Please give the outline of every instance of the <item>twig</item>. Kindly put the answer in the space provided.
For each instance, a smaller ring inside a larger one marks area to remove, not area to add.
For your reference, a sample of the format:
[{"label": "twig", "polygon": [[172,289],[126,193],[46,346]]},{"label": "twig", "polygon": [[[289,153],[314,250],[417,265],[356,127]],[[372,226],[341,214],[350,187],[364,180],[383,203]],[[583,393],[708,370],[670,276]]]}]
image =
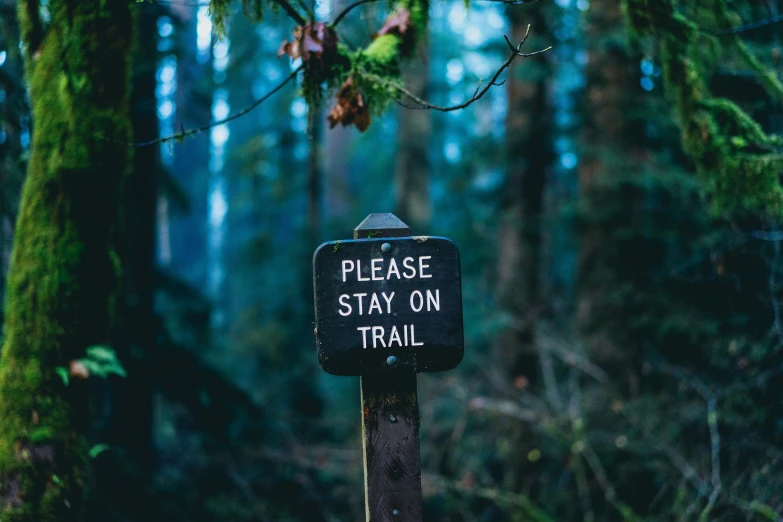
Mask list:
[{"label": "twig", "polygon": [[450,490],[458,493],[488,500],[502,504],[512,505],[520,508],[525,511],[528,516],[535,520],[543,522],[552,522],[554,519],[546,512],[536,506],[529,497],[521,493],[510,492],[488,487],[468,487],[454,481],[450,481],[439,475],[427,474],[423,474],[423,481],[435,489],[442,490]]},{"label": "twig", "polygon": [[189,7],[209,7],[210,2],[180,2],[172,0],[150,0],[143,2],[136,2],[139,3],[144,3],[161,4],[178,6]]},{"label": "twig", "polygon": [[523,5],[529,4],[541,1],[542,0],[480,0],[483,1],[493,3],[499,3],[512,6]]},{"label": "twig", "polygon": [[347,6],[336,16],[334,20],[331,24],[333,27],[338,25],[347,14],[355,8],[365,4],[380,1],[378,0],[359,0]]},{"label": "twig", "polygon": [[[303,26],[307,23],[305,19],[287,0],[272,0],[282,7],[293,21],[295,21],[298,25]],[[185,1],[181,2],[173,0],[149,0],[149,3],[158,4],[163,4],[188,7],[209,7],[212,2],[187,2]]]},{"label": "twig", "polygon": [[770,268],[769,285],[770,298],[773,309],[775,330],[778,337],[779,342],[783,343],[783,323],[781,322],[780,309],[780,303],[776,294],[776,269],[780,256],[780,241],[774,241],[774,256],[772,264]]},{"label": "twig", "polygon": [[296,77],[296,76],[302,69],[304,65],[301,65],[290,73],[288,77],[270,91],[247,107],[240,111],[221,120],[216,121],[204,126],[192,129],[188,129],[169,136],[143,142],[128,143],[127,146],[136,147],[142,147],[159,144],[182,139],[192,135],[207,131],[215,127],[232,121],[252,111],[273,95],[279,91],[287,84]]},{"label": "twig", "polygon": [[754,22],[737,26],[727,28],[710,30],[711,29],[701,29],[704,31],[716,36],[725,36],[734,35],[766,27],[783,22],[783,15],[778,15]]},{"label": "twig", "polygon": [[680,379],[688,385],[705,400],[707,407],[707,421],[710,437],[711,469],[711,478],[710,482],[712,489],[707,503],[699,518],[705,521],[714,506],[722,490],[721,471],[720,464],[721,438],[718,423],[717,396],[706,384],[696,377],[688,374],[681,369],[664,363],[661,368],[664,372]]},{"label": "twig", "polygon": [[284,9],[292,20],[300,26],[305,26],[307,23],[304,17],[286,0],[273,0]]},{"label": "twig", "polygon": [[475,410],[485,410],[527,422],[540,422],[546,415],[529,408],[523,408],[509,400],[501,400],[484,397],[475,397],[470,400],[469,405],[470,409]]},{"label": "twig", "polygon": [[509,67],[514,60],[518,57],[529,57],[549,51],[552,47],[550,46],[544,49],[530,53],[522,53],[521,48],[528,38],[530,31],[530,25],[528,24],[525,36],[517,46],[513,45],[506,35],[503,35],[511,51],[511,54],[504,64],[499,68],[489,82],[481,89],[481,81],[472,97],[460,104],[452,106],[439,106],[426,101],[412,93],[403,86],[391,85],[401,93],[420,106],[416,107],[409,107],[403,104],[398,101],[399,104],[407,108],[418,109],[428,109],[443,112],[449,112],[465,108],[482,98],[492,86],[500,86],[504,82],[498,83],[497,81],[502,72]]},{"label": "twig", "polygon": [[554,362],[547,343],[539,343],[539,362],[543,378],[544,385],[547,398],[552,407],[557,411],[562,411],[563,407],[563,403],[560,394],[554,368]]}]

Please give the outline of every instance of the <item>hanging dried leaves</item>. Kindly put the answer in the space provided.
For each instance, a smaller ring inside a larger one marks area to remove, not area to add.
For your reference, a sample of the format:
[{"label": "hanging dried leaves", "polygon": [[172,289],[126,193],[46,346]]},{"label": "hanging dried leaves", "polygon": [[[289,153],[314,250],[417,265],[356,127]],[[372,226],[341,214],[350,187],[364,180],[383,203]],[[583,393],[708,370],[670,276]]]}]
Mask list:
[{"label": "hanging dried leaves", "polygon": [[412,37],[413,29],[410,19],[410,13],[407,9],[401,8],[387,17],[381,29],[378,31],[377,36],[388,34],[392,34],[400,36],[402,38]]},{"label": "hanging dried leaves", "polygon": [[69,368],[70,377],[85,379],[89,378],[90,373],[84,363],[78,360],[71,360]]},{"label": "hanging dried leaves", "polygon": [[412,22],[409,10],[404,8],[400,8],[386,18],[383,25],[376,35],[376,37],[384,35],[393,35],[398,37],[401,41],[401,55],[406,56],[410,56],[414,50],[416,35],[415,36],[416,29]]},{"label": "hanging dried leaves", "polygon": [[365,104],[361,94],[353,84],[353,80],[350,76],[343,84],[337,95],[337,100],[335,105],[327,118],[330,124],[330,128],[334,128],[339,123],[345,126],[353,124],[363,133],[370,125],[370,114],[367,105]]},{"label": "hanging dried leaves", "polygon": [[318,69],[322,69],[324,64],[328,63],[337,56],[337,35],[333,28],[322,22],[317,22],[298,27],[293,30],[294,41],[284,41],[278,51],[278,57],[287,55],[293,59],[302,58],[303,63],[316,66]]}]

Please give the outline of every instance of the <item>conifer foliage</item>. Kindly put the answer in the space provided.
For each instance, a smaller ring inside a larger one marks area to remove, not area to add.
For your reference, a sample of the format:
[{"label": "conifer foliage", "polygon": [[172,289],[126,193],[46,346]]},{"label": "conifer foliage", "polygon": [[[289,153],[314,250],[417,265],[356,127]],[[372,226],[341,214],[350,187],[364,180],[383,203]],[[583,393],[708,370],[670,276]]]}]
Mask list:
[{"label": "conifer foliage", "polygon": [[[653,39],[656,44],[663,71],[666,89],[675,104],[684,147],[694,162],[703,181],[705,190],[711,196],[715,212],[729,214],[741,211],[760,211],[776,216],[783,214],[783,188],[780,183],[780,174],[783,169],[783,137],[766,133],[760,124],[735,102],[711,93],[710,81],[721,59],[724,48],[710,28],[737,25],[738,15],[730,11],[728,3],[723,0],[701,2],[695,13],[681,13],[672,0],[625,0],[625,6],[629,26],[636,35]],[[783,100],[783,87],[775,75],[766,70],[748,49],[740,36],[732,35],[726,47],[735,47],[750,68],[760,74],[769,96]]]}]

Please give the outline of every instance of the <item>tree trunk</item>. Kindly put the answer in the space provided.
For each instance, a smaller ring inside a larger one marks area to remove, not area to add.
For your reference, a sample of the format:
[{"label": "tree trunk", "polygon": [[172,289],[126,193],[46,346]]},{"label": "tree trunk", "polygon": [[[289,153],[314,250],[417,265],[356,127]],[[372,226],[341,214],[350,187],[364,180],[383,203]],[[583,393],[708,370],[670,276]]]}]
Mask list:
[{"label": "tree trunk", "polygon": [[[395,170],[396,190],[396,214],[414,229],[420,230],[425,229],[429,221],[431,212],[428,187],[430,166],[427,154],[432,127],[432,116],[430,111],[401,108],[399,114],[398,145]],[[403,66],[403,77],[408,90],[426,100],[429,80],[429,54],[427,37],[423,37],[418,43],[414,58]]]},{"label": "tree trunk", "polygon": [[[128,377],[115,385],[112,390],[112,439],[121,445],[136,465],[147,467],[153,463],[152,436],[152,384],[146,369],[155,353],[155,327],[157,323],[153,310],[153,294],[155,283],[155,258],[157,181],[162,169],[159,146],[142,147],[134,153],[131,170],[123,189],[124,199],[123,241],[121,255],[123,270],[122,306],[124,311],[120,326],[121,336],[117,350],[128,371]],[[159,133],[156,93],[156,74],[158,62],[158,20],[161,14],[160,6],[153,4],[140,4],[138,8],[136,45],[135,49],[131,101],[132,113],[131,120],[135,142],[157,139]]]},{"label": "tree trunk", "polygon": [[0,299],[5,300],[5,279],[10,259],[10,252],[13,239],[13,225],[18,212],[18,203],[24,178],[23,141],[28,133],[24,123],[29,115],[24,84],[22,58],[18,48],[19,30],[14,0],[0,0],[0,48],[6,52],[4,62],[0,68],[0,92],[4,93],[5,99],[0,102],[0,286]]},{"label": "tree trunk", "polygon": [[[586,33],[588,45],[582,142],[583,153],[579,167],[580,198],[588,202],[598,197],[601,181],[617,180],[630,173],[639,172],[646,161],[637,137],[644,134],[632,127],[632,116],[645,101],[639,98],[636,74],[638,64],[625,48],[625,33],[616,30],[624,22],[620,4],[611,0],[595,0],[587,15]],[[579,292],[577,316],[577,324],[586,337],[589,356],[605,368],[610,368],[627,377],[630,390],[638,389],[639,346],[620,346],[610,341],[605,330],[597,325],[596,315],[602,301],[617,288],[600,280],[601,268],[607,253],[617,249],[617,239],[599,227],[591,226],[581,230],[579,261]],[[624,201],[630,209],[642,202]],[[629,221],[635,219],[635,212],[625,218]],[[613,266],[614,274],[621,267]]]},{"label": "tree trunk", "polygon": [[87,440],[89,390],[84,382],[73,381],[67,387],[56,370],[83,356],[88,345],[108,344],[115,286],[119,270],[114,244],[117,221],[119,189],[129,158],[128,92],[127,85],[132,23],[128,0],[50,0],[47,5],[52,18],[44,31],[37,2],[21,0],[19,7],[33,110],[34,134],[31,159],[23,192],[8,281],[6,337],[0,364],[0,518],[1,522],[67,522],[80,520],[89,476]]},{"label": "tree trunk", "polygon": [[[518,323],[499,336],[498,355],[510,379],[530,379],[537,371],[535,348],[536,325],[541,306],[540,297],[543,198],[546,179],[552,157],[551,145],[552,129],[550,102],[548,98],[550,73],[546,71],[530,71],[529,68],[550,68],[546,56],[511,70],[507,83],[508,107],[506,123],[506,147],[507,171],[505,188],[502,193],[498,264],[498,291],[501,306]],[[510,10],[512,41],[522,40],[529,22],[537,34],[546,34],[546,20],[540,6],[534,6],[528,11]]]}]

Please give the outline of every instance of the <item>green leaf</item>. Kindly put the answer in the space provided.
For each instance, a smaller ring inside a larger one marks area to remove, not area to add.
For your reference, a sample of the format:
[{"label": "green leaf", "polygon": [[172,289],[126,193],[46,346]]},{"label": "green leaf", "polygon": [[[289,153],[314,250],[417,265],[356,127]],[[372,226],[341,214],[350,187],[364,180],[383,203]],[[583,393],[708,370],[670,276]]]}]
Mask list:
[{"label": "green leaf", "polygon": [[35,443],[47,441],[52,439],[54,434],[54,430],[48,426],[40,426],[42,427],[37,427],[31,431],[30,436],[30,441]]},{"label": "green leaf", "polygon": [[767,505],[757,501],[752,501],[749,505],[749,509],[754,512],[758,514],[763,516],[769,520],[779,520],[778,513],[774,509]]},{"label": "green leaf", "polygon": [[91,447],[89,451],[89,456],[94,459],[102,453],[111,449],[111,445],[104,443],[100,444],[97,444]]},{"label": "green leaf", "polygon": [[55,368],[55,372],[62,380],[65,386],[68,386],[69,384],[70,377],[69,372],[65,367],[59,366]]},{"label": "green leaf", "polygon": [[103,345],[95,345],[89,346],[86,350],[87,356],[91,359],[98,361],[102,361],[113,362],[117,360],[114,350],[107,346]]},{"label": "green leaf", "polygon": [[111,347],[103,345],[93,345],[86,348],[87,357],[78,360],[83,364],[90,374],[101,378],[105,378],[109,375],[113,374],[122,377],[127,377],[126,371],[118,359],[115,352]]}]

